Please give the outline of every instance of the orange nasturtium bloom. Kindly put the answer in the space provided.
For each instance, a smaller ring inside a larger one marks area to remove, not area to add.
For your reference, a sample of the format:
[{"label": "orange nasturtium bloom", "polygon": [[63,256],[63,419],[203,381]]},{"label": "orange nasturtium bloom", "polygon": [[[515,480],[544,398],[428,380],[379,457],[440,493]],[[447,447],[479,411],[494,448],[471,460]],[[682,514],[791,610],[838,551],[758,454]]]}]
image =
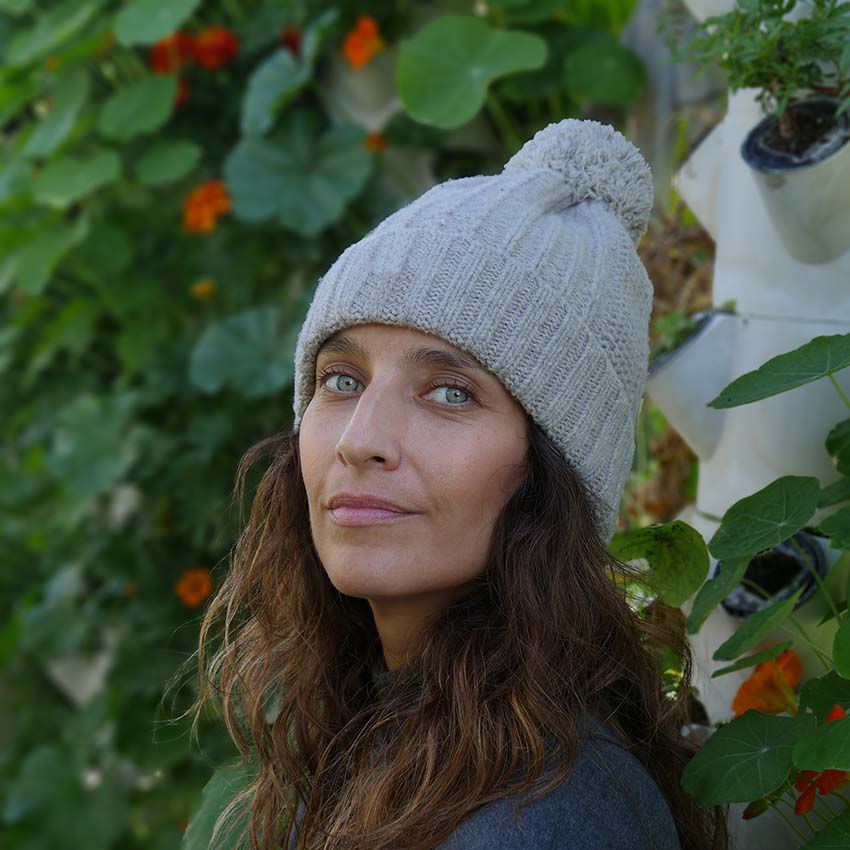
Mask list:
[{"label": "orange nasturtium bloom", "polygon": [[387,141],[385,136],[379,131],[369,132],[366,138],[364,144],[367,149],[375,151],[379,151],[384,150],[387,146]]},{"label": "orange nasturtium bloom", "polygon": [[359,69],[368,63],[379,52],[386,47],[386,43],[381,36],[377,22],[374,18],[366,14],[361,14],[357,20],[354,26],[346,35],[343,41],[341,52],[353,69]]},{"label": "orange nasturtium bloom", "polygon": [[235,58],[239,49],[239,39],[230,29],[220,26],[212,26],[205,29],[194,37],[193,56],[197,64],[209,70],[216,70],[227,64]]},{"label": "orange nasturtium bloom", "polygon": [[184,204],[183,213],[183,227],[186,232],[192,232],[211,231],[215,226],[217,218],[231,209],[231,200],[225,184],[223,180],[216,179],[208,181],[198,186],[190,192]]},{"label": "orange nasturtium bloom", "polygon": [[[826,769],[821,771],[801,770],[795,784],[796,789],[802,792],[795,804],[794,810],[797,815],[802,815],[810,811],[814,806],[816,791],[823,795],[830,794],[850,779],[850,771],[835,769]],[[846,717],[846,712],[840,704],[835,704],[824,721],[829,722]]]},{"label": "orange nasturtium bloom", "polygon": [[736,718],[751,708],[764,713],[775,714],[787,710],[792,714],[797,714],[797,704],[792,690],[800,683],[803,665],[790,647],[776,658],[756,665],[753,673],[739,688],[731,705]]},{"label": "orange nasturtium bloom", "polygon": [[191,288],[191,292],[192,296],[200,300],[205,300],[210,298],[214,293],[217,287],[215,281],[210,278],[205,278],[196,282]]},{"label": "orange nasturtium bloom", "polygon": [[212,591],[213,583],[209,570],[203,567],[193,567],[184,571],[179,579],[175,584],[174,589],[183,604],[191,608],[199,607]]},{"label": "orange nasturtium bloom", "polygon": [[193,58],[193,37],[180,29],[155,43],[148,54],[151,67],[154,73],[165,74],[179,69]]}]

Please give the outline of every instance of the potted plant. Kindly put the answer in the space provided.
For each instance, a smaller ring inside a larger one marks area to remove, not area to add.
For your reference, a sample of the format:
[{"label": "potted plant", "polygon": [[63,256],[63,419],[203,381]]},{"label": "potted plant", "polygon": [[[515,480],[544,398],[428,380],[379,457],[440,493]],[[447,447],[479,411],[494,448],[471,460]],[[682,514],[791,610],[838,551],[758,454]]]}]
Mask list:
[{"label": "potted plant", "polygon": [[673,17],[661,22],[675,61],[691,61],[703,66],[697,77],[716,64],[726,71],[731,92],[746,88],[757,88],[756,98],[766,115],[746,136],[740,153],[753,171],[768,212],[789,254],[804,263],[830,262],[850,249],[850,36],[850,3],[833,0],[806,0],[798,6],[797,0],[739,0],[729,12],[702,20],[680,47],[669,37],[674,27]]}]

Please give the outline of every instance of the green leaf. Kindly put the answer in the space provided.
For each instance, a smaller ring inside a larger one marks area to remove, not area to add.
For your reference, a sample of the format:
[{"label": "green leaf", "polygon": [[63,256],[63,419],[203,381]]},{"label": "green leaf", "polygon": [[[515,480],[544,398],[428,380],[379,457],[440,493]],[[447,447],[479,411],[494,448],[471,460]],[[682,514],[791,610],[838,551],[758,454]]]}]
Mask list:
[{"label": "green leaf", "polygon": [[766,661],[776,658],[792,646],[792,641],[778,643],[778,644],[762,651],[740,659],[734,663],[725,667],[718,669],[711,673],[711,678],[713,678],[742,669],[757,665]]},{"label": "green leaf", "polygon": [[850,549],[850,505],[839,509],[821,521],[818,527],[819,531],[828,536],[831,547],[844,550]]},{"label": "green leaf", "polygon": [[126,47],[139,44],[149,45],[171,34],[186,22],[200,4],[200,0],[133,0],[118,13],[115,19],[115,34],[118,42]]},{"label": "green leaf", "polygon": [[359,194],[374,169],[373,157],[364,145],[365,131],[352,125],[336,125],[319,137],[316,130],[317,118],[313,112],[299,111],[292,114],[282,129],[270,138],[247,137],[238,144],[225,161],[224,174],[236,217],[255,223],[275,217],[282,225],[306,237],[313,237],[340,218],[347,203]]},{"label": "green leaf", "polygon": [[52,94],[53,106],[42,121],[38,124],[22,150],[23,155],[32,158],[44,158],[52,154],[71,132],[81,111],[89,96],[91,88],[90,80],[85,68],[77,66],[67,70],[59,80],[56,90]]},{"label": "green leaf", "polygon": [[140,159],[135,168],[138,179],[141,183],[152,186],[161,185],[173,182],[189,173],[197,164],[200,158],[201,151],[200,146],[191,141],[171,140],[163,140],[158,142]]},{"label": "green leaf", "polygon": [[844,476],[826,487],[822,489],[818,503],[818,508],[827,507],[845,501],[850,500],[850,477]]},{"label": "green leaf", "polygon": [[242,133],[248,135],[265,133],[273,124],[276,114],[297,95],[311,76],[312,69],[296,59],[287,48],[279,48],[257,66],[248,81],[242,104],[241,127]]},{"label": "green leaf", "polygon": [[646,72],[642,61],[632,50],[609,37],[598,37],[569,53],[564,61],[564,82],[570,93],[577,99],[596,103],[627,106],[640,99],[646,85]]},{"label": "green leaf", "polygon": [[84,238],[88,232],[88,219],[80,216],[72,223],[46,227],[39,235],[27,242],[16,252],[13,262],[13,274],[20,289],[31,295],[39,294],[45,287],[55,266],[67,251]]},{"label": "green leaf", "polygon": [[686,629],[688,633],[696,633],[717,605],[725,599],[740,582],[744,575],[751,558],[743,557],[719,562],[716,575],[701,587],[695,599],[690,613],[686,621]]},{"label": "green leaf", "polygon": [[102,187],[118,180],[121,175],[121,161],[118,154],[110,150],[105,150],[83,157],[63,156],[49,162],[42,172],[33,180],[33,197],[38,202],[52,207],[65,208],[98,190]]},{"label": "green leaf", "polygon": [[175,72],[168,74],[150,74],[128,84],[111,95],[102,108],[98,120],[97,129],[108,138],[125,141],[138,135],[152,132],[163,126],[171,115],[174,107],[178,81],[178,76]]},{"label": "green leaf", "polygon": [[799,846],[799,850],[846,850],[850,845],[850,811],[846,811],[832,819],[826,824],[818,829],[817,834],[804,844]]},{"label": "green leaf", "polygon": [[749,403],[782,393],[840,371],[850,365],[850,334],[820,335],[797,349],[777,356],[767,361],[755,370],[744,374],[728,385],[707,406],[717,409],[729,408]]},{"label": "green leaf", "polygon": [[417,121],[443,128],[457,127],[469,121],[481,108],[484,103],[488,87],[493,80],[515,72],[540,68],[546,60],[546,44],[543,39],[530,33],[492,29],[481,17],[450,14],[431,20],[411,38],[400,41],[396,73],[397,88],[405,110]]},{"label": "green leaf", "polygon": [[254,70],[248,82],[242,104],[241,127],[243,134],[265,134],[272,126],[276,116],[285,105],[292,101],[312,76],[316,57],[327,32],[339,16],[339,9],[329,8],[316,18],[302,33],[300,54],[297,58],[287,49],[280,49],[274,52]]},{"label": "green leaf", "polygon": [[833,642],[833,659],[836,672],[846,679],[850,679],[850,619],[844,618],[835,634]]},{"label": "green leaf", "polygon": [[850,708],[850,682],[840,676],[832,669],[825,675],[804,681],[800,689],[799,704],[799,712],[810,711],[820,720],[824,720],[835,704],[839,704],[846,708]]},{"label": "green leaf", "polygon": [[[828,610],[821,618],[816,625],[820,626],[829,621],[835,618],[835,614],[832,610]],[[847,609],[847,600],[835,603],[839,614],[843,612]]]},{"label": "green leaf", "polygon": [[685,522],[675,520],[669,523],[649,526],[615,536],[608,548],[611,554],[623,561],[643,558],[649,563],[649,569],[646,580],[659,596],[671,606],[677,607],[683,604],[702,584],[708,571],[709,559],[704,540],[701,534]]},{"label": "green leaf", "polygon": [[18,66],[30,63],[44,56],[80,30],[94,15],[103,4],[101,0],[67,0],[57,7],[37,14],[35,25],[16,34],[11,40],[5,50],[4,63],[9,66]]},{"label": "green leaf", "polygon": [[825,443],[827,451],[832,458],[838,471],[843,475],[850,475],[850,419],[841,422],[834,427],[827,436]]},{"label": "green leaf", "polygon": [[97,396],[86,394],[77,397],[60,410],[54,427],[52,448],[47,460],[49,468],[62,481],[70,497],[83,502],[103,492],[121,479],[139,455],[143,434],[142,426],[134,425],[129,420],[133,402],[132,395]]},{"label": "green leaf", "polygon": [[214,393],[227,386],[248,398],[256,398],[272,394],[291,383],[293,376],[294,331],[291,327],[282,335],[278,310],[273,306],[264,306],[245,311],[208,325],[191,354],[189,377],[194,386],[206,393]]},{"label": "green leaf", "polygon": [[801,770],[813,770],[817,771],[829,769],[850,770],[850,716],[841,719],[823,723],[796,743],[793,750],[793,760],[796,767]]},{"label": "green leaf", "polygon": [[774,603],[750,616],[738,630],[716,649],[712,657],[715,660],[731,660],[736,658],[742,653],[758,644],[763,640],[775,629],[782,625],[791,614],[804,588],[800,587],[792,596]]},{"label": "green leaf", "polygon": [[820,485],[817,478],[808,476],[782,476],[759,491],[738,501],[728,508],[708,545],[709,552],[720,561],[746,556],[751,557],[759,552],[773,547],[792,537],[808,523],[815,511],[820,494]]},{"label": "green leaf", "polygon": [[721,726],[696,753],[686,765],[682,773],[681,786],[704,806],[711,806],[750,801],[775,791],[783,784],[792,766],[792,752],[796,742],[816,725],[816,719],[809,715],[792,717],[769,715],[750,709],[737,718]]},{"label": "green leaf", "polygon": [[[254,770],[250,765],[242,766],[235,764],[217,770],[204,788],[200,806],[191,818],[183,839],[181,850],[210,850],[214,826],[219,816],[238,793],[248,787],[255,775]],[[232,850],[236,850],[232,843],[233,838],[239,834],[247,822],[248,812],[243,812],[223,825],[215,846]]]}]

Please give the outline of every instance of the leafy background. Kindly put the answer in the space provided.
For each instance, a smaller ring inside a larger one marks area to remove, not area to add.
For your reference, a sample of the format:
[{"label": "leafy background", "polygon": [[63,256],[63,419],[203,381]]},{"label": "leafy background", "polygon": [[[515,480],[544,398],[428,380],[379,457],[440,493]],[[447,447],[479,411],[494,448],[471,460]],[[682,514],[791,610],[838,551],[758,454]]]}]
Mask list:
[{"label": "leafy background", "polygon": [[[345,247],[438,180],[494,172],[536,130],[565,116],[589,117],[623,127],[648,96],[643,61],[621,41],[635,0],[493,0],[489,3],[141,0],[0,0],[0,402],[3,445],[0,461],[0,841],[5,849],[176,850],[213,769],[235,755],[219,717],[201,717],[198,742],[189,741],[188,722],[175,720],[195,697],[191,678],[164,698],[165,685],[195,649],[202,606],[220,579],[240,525],[230,498],[236,462],[250,444],[290,425],[294,343],[318,277]],[[686,313],[707,296],[713,245],[680,204],[660,209],[641,250],[657,286],[656,342],[660,350],[688,328]],[[620,527],[671,517],[695,488],[695,459],[651,405],[645,405]]]}]

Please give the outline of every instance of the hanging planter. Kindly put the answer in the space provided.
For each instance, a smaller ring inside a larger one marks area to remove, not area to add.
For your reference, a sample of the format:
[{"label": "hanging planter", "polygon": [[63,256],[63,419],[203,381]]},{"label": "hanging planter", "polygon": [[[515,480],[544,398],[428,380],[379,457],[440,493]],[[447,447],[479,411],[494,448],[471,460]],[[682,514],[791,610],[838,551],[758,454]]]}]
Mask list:
[{"label": "hanging planter", "polygon": [[756,3],[740,2],[725,14],[710,16],[700,22],[691,36],[680,46],[682,34],[674,18],[663,26],[674,61],[697,62],[702,73],[717,65],[727,73],[729,90],[752,89],[766,116],[747,134],[740,153],[752,170],[768,214],[789,255],[804,263],[828,263],[850,250],[850,49],[850,4],[836,0],[813,0],[799,7],[794,0],[760,0]]},{"label": "hanging planter", "polygon": [[847,111],[835,116],[840,101],[833,97],[811,97],[790,104],[781,118],[770,114],[752,129],[741,146],[741,155],[752,169],[767,211],[790,256],[804,263],[822,263],[834,260],[850,249],[850,116]]}]

